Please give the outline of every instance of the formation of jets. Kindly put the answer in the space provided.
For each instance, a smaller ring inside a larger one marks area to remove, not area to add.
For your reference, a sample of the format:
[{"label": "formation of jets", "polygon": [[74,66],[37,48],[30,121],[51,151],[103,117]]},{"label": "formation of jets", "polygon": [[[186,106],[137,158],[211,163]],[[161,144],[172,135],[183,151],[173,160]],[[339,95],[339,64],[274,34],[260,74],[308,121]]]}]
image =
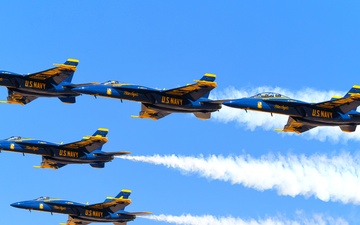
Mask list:
[{"label": "formation of jets", "polygon": [[[338,126],[343,132],[354,132],[360,123],[360,112],[355,111],[360,104],[360,86],[355,85],[343,96],[334,96],[328,101],[316,103],[309,103],[287,97],[279,93],[269,92],[260,93],[251,97],[236,99],[213,100],[209,99],[210,91],[217,87],[215,80],[217,75],[207,73],[192,84],[166,90],[160,90],[140,85],[126,84],[111,80],[103,83],[94,82],[81,84],[71,83],[79,61],[75,59],[68,59],[64,64],[54,64],[54,68],[26,75],[0,70],[0,86],[5,86],[8,90],[7,100],[0,103],[18,104],[25,105],[39,97],[57,97],[64,103],[75,103],[77,97],[83,94],[139,102],[141,103],[141,110],[138,116],[132,116],[136,118],[146,118],[158,120],[172,113],[191,113],[200,119],[209,119],[212,113],[221,109],[222,105],[240,109],[288,115],[288,122],[283,128],[278,130],[284,132],[294,132],[299,134],[319,126]],[[105,128],[99,128],[92,136],[85,136],[82,140],[70,143],[54,143],[15,136],[0,141],[0,150],[25,154],[34,154],[42,156],[42,163],[35,168],[47,168],[58,169],[69,164],[88,164],[95,168],[104,168],[106,162],[112,161],[116,155],[130,154],[130,152],[102,152],[102,147],[108,140],[106,136],[109,130]],[[65,214],[69,215],[65,225],[86,225],[92,222],[110,222],[116,225],[124,225],[129,221],[133,221],[138,215],[151,214],[147,212],[128,212],[123,209],[132,202],[129,198],[131,191],[123,190],[115,197],[107,198],[104,202],[90,205],[48,197],[42,197],[32,200],[13,203],[11,206],[19,208]]]}]

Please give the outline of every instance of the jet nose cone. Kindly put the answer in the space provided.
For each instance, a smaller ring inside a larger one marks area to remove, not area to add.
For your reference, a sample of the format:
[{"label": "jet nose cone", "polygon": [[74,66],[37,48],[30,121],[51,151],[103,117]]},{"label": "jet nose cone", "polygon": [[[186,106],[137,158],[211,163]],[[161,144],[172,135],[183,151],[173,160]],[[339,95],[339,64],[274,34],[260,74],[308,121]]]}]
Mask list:
[{"label": "jet nose cone", "polygon": [[22,206],[21,202],[16,202],[11,204],[12,207],[21,208],[21,204]]}]

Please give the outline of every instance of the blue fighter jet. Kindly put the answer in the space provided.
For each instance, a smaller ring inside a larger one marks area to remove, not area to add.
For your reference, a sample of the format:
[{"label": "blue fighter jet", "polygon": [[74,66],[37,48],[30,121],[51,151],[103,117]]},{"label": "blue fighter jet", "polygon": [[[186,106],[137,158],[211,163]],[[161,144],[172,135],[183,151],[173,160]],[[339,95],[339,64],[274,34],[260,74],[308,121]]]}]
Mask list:
[{"label": "blue fighter jet", "polygon": [[6,86],[8,90],[8,94],[7,101],[0,101],[3,103],[19,104],[24,105],[39,97],[58,97],[63,103],[75,103],[75,97],[79,95],[78,93],[72,91],[68,88],[63,87],[70,84],[79,61],[76,59],[69,59],[63,64],[54,64],[55,67],[47,70],[26,75],[19,74],[7,71],[0,70],[0,86]]},{"label": "blue fighter jet", "polygon": [[114,98],[122,100],[124,99],[132,101],[141,102],[141,110],[139,116],[132,116],[135,118],[148,118],[156,120],[166,116],[171,113],[193,113],[197,118],[204,119],[209,119],[211,116],[211,112],[218,111],[221,107],[221,102],[211,100],[208,98],[210,91],[216,87],[216,82],[214,82],[216,75],[212,74],[206,74],[199,80],[195,80],[196,83],[177,88],[166,90],[159,90],[138,85],[124,84],[120,83],[117,81],[109,81],[104,83],[80,86],[72,88],[73,91],[83,94]]},{"label": "blue fighter jet", "polygon": [[0,140],[0,150],[20,153],[25,154],[31,154],[42,155],[42,161],[40,166],[35,166],[35,168],[48,168],[57,169],[69,164],[88,164],[95,168],[104,168],[106,162],[113,160],[114,156],[128,154],[131,152],[105,152],[101,151],[102,147],[108,140],[106,136],[109,130],[105,128],[100,128],[91,136],[85,136],[82,140],[75,142],[64,144],[58,144],[40,140],[35,140],[28,138],[23,138],[18,136],[14,136],[4,140]]},{"label": "blue fighter jet", "polygon": [[223,104],[227,106],[242,109],[289,115],[289,118],[287,123],[281,131],[286,132],[291,132],[302,133],[318,126],[339,126],[342,131],[347,132],[353,132],[356,130],[356,126],[360,124],[360,113],[356,110],[360,103],[360,86],[354,85],[345,96],[333,96],[331,100],[318,103],[309,103],[293,99],[290,98],[278,93],[269,92],[261,93],[251,97],[225,101]]},{"label": "blue fighter jet", "polygon": [[18,202],[11,204],[13,207],[31,210],[43,211],[52,213],[67,214],[69,220],[65,223],[61,223],[64,225],[86,225],[95,222],[111,222],[115,225],[126,225],[128,221],[132,221],[139,215],[152,214],[149,212],[128,212],[123,210],[127,205],[131,204],[131,200],[127,197],[131,194],[131,190],[123,190],[115,197],[107,197],[104,202],[95,204],[84,204],[71,201],[47,197],[40,197],[34,200]]}]

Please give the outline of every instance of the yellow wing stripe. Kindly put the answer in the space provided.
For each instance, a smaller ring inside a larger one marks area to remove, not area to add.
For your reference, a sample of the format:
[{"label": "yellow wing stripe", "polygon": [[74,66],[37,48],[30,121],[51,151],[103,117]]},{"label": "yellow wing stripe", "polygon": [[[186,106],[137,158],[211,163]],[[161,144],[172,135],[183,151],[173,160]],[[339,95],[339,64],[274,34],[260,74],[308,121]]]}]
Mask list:
[{"label": "yellow wing stripe", "polygon": [[319,107],[327,108],[329,109],[333,108],[355,101],[355,97],[354,99],[352,96],[348,98],[342,98],[335,100],[327,102],[320,104],[316,105]]},{"label": "yellow wing stripe", "polygon": [[90,206],[90,208],[101,209],[110,207],[114,205],[116,205],[120,203],[130,204],[133,202],[129,199],[126,199],[114,198],[113,201],[106,202],[98,204],[97,204]]},{"label": "yellow wing stripe", "polygon": [[[77,67],[75,65],[57,64],[52,64],[56,67],[42,72],[36,73],[32,75],[30,75],[32,79],[35,79],[44,80],[55,75],[59,73],[63,70],[77,71],[76,70]],[[79,60],[75,59],[68,59],[68,61],[75,62],[79,62]]]},{"label": "yellow wing stripe", "polygon": [[105,142],[105,143],[109,141],[108,140],[106,137],[98,136],[85,136],[81,141],[66,145],[67,148],[70,148],[75,149],[90,145],[92,143],[96,141]]}]

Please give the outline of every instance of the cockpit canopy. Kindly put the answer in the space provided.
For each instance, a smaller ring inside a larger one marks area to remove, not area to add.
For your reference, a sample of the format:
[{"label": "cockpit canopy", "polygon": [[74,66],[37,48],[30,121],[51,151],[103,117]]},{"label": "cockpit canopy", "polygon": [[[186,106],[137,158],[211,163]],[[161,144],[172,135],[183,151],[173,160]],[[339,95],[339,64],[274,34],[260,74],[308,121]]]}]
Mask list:
[{"label": "cockpit canopy", "polygon": [[35,201],[43,201],[50,200],[50,197],[42,196],[40,198],[39,196],[36,200],[35,198]]},{"label": "cockpit canopy", "polygon": [[19,136],[12,136],[9,138],[5,140],[12,141],[16,141],[24,139],[23,138]]},{"label": "cockpit canopy", "polygon": [[275,98],[288,99],[290,98],[286,96],[278,93],[272,92],[262,92],[264,93],[260,93],[253,96],[250,98]]},{"label": "cockpit canopy", "polygon": [[105,85],[109,85],[120,84],[120,82],[118,81],[112,80],[108,80],[110,81],[107,81],[101,84]]}]

